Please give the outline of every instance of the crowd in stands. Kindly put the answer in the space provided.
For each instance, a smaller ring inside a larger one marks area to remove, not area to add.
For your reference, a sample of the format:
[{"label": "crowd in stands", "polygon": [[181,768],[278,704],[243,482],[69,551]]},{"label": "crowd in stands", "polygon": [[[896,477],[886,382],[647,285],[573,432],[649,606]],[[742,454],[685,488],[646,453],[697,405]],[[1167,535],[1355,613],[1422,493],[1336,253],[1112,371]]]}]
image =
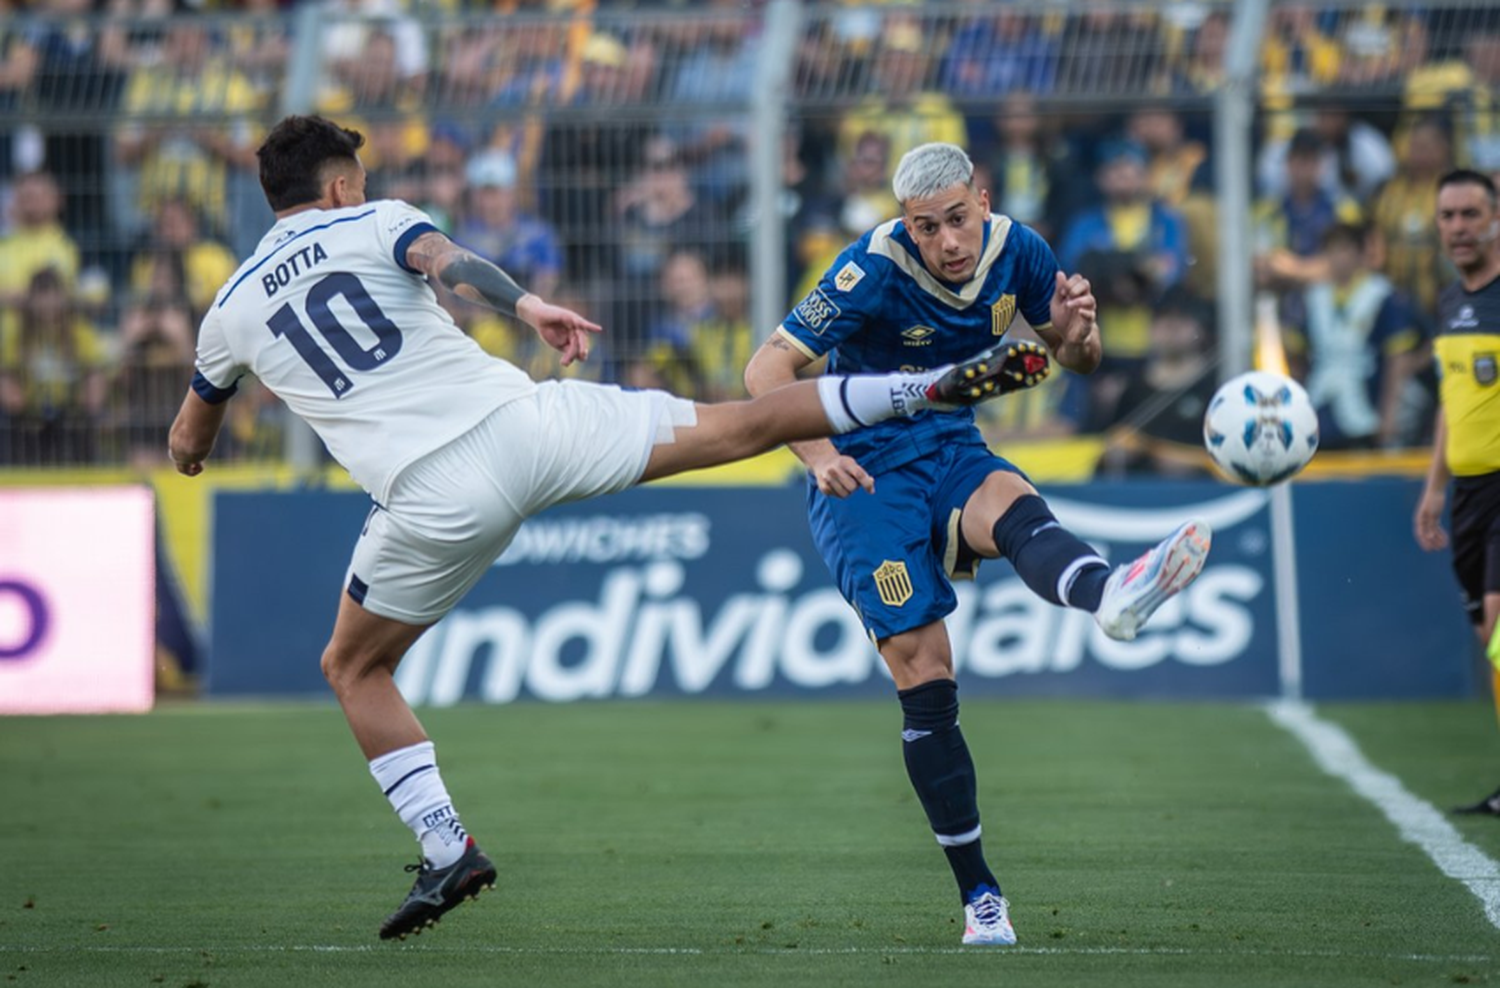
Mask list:
[{"label": "crowd in stands", "polygon": [[[900,155],[924,141],[951,141],[969,148],[994,209],[1037,228],[1096,287],[1109,362],[1090,379],[1058,375],[1033,392],[987,407],[983,426],[996,442],[1100,432],[1112,437],[1106,470],[1178,473],[1202,470],[1197,426],[1216,379],[1217,229],[1211,100],[1223,82],[1231,8],[1221,1],[1073,8],[973,0],[932,8],[896,3],[808,8],[796,43],[782,158],[789,307],[811,287],[843,246],[897,211],[889,181]],[[601,358],[570,372],[714,400],[743,395],[740,371],[769,327],[750,325],[750,108],[762,80],[763,2],[554,0],[409,4],[394,0],[326,0],[308,107],[365,132],[370,196],[403,198],[428,211],[440,227],[541,293],[606,325]],[[254,150],[299,73],[294,4],[269,0],[0,0],[0,466],[162,462],[165,432],[191,374],[196,326],[217,291],[272,223],[257,182]],[[1432,406],[1427,340],[1437,292],[1449,278],[1432,227],[1435,177],[1457,164],[1500,172],[1500,13],[1478,4],[1413,6],[1273,6],[1259,65],[1253,230],[1255,284],[1285,333],[1293,370],[1310,387],[1331,448],[1390,448],[1426,442]],[[552,355],[510,321],[448,296],[453,318],[485,348],[540,377],[560,373]],[[227,456],[279,456],[281,409],[249,386],[226,431]]]}]

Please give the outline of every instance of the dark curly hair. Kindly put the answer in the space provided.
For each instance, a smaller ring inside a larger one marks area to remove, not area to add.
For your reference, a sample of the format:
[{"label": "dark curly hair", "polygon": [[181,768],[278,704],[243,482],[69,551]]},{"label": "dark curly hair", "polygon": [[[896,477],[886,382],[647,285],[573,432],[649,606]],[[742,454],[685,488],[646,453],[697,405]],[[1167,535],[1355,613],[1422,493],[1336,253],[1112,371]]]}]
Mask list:
[{"label": "dark curly hair", "polygon": [[365,144],[361,132],[342,127],[320,116],[291,115],[284,118],[273,128],[257,151],[260,167],[260,181],[269,205],[277,212],[314,202],[320,198],[328,166],[345,166],[357,162],[357,151]]}]

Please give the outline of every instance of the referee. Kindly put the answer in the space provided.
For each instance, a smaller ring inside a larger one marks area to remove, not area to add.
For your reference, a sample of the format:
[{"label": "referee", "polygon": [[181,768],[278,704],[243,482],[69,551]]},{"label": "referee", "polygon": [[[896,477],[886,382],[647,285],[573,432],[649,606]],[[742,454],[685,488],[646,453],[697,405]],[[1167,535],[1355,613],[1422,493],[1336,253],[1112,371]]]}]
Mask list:
[{"label": "referee", "polygon": [[[1491,643],[1500,609],[1500,365],[1500,221],[1495,183],[1487,176],[1472,170],[1454,170],[1439,179],[1436,220],[1442,247],[1460,275],[1439,297],[1435,354],[1441,381],[1433,459],[1414,519],[1416,540],[1427,551],[1443,550],[1451,541],[1440,522],[1449,480],[1453,479],[1452,528],[1453,564],[1469,619],[1485,644]],[[1499,789],[1484,799],[1453,812],[1500,816]],[[1500,657],[1492,650],[1494,696],[1500,713]]]}]

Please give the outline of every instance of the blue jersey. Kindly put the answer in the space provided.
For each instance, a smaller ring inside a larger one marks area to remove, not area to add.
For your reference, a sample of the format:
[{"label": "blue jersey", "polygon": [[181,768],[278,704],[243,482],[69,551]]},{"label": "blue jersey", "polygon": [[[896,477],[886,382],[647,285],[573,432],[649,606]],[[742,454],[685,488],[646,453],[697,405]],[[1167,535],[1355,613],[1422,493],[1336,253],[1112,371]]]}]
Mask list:
[{"label": "blue jersey", "polygon": [[[841,374],[925,370],[957,362],[989,347],[1005,335],[1018,312],[1033,328],[1050,326],[1050,306],[1059,265],[1049,245],[1031,229],[1004,216],[990,216],[975,275],[961,286],[947,282],[929,272],[900,218],[880,225],[842,252],[812,292],[797,305],[778,331],[810,358],[829,354],[828,372]],[[957,442],[982,443],[970,408],[951,412],[927,411],[910,418],[896,418],[834,438],[834,445],[872,474],[888,470]]]}]

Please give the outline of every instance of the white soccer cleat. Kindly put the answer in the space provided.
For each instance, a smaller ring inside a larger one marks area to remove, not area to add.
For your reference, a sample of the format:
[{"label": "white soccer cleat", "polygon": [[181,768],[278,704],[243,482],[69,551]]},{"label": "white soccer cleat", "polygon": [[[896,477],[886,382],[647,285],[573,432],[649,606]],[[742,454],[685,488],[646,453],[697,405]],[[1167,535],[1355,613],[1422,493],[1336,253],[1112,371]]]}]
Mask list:
[{"label": "white soccer cleat", "polygon": [[1184,524],[1156,546],[1129,564],[1118,567],[1107,580],[1095,619],[1106,635],[1116,640],[1129,641],[1134,639],[1139,629],[1166,600],[1186,588],[1201,572],[1211,545],[1212,530],[1204,520],[1196,519]]},{"label": "white soccer cleat", "polygon": [[995,891],[985,890],[965,906],[966,927],[961,942],[966,945],[1013,945],[1018,941],[1008,913],[1008,900]]}]

